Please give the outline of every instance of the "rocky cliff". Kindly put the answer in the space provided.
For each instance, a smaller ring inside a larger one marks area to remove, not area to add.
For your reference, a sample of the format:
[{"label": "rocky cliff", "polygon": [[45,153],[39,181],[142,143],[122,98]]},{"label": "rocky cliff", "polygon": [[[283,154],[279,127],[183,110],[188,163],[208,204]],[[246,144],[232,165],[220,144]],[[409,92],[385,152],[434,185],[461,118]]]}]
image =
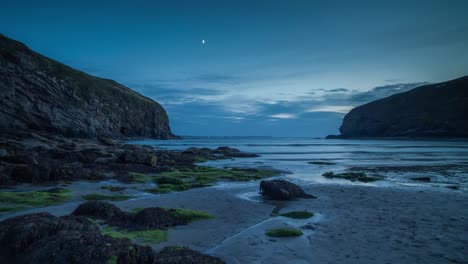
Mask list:
[{"label": "rocky cliff", "polygon": [[34,52],[23,44],[0,34],[0,134],[19,135],[33,131],[48,132],[73,137],[94,138],[92,137],[108,136],[116,138],[123,137],[139,137],[168,138],[172,137],[166,112],[158,103],[114,81],[95,77],[74,69]]},{"label": "rocky cliff", "polygon": [[387,137],[428,137],[435,138],[458,137],[468,137],[468,75],[461,78],[441,83],[422,86],[406,92],[397,94],[356,107],[345,116],[340,130],[341,134],[339,138]]}]

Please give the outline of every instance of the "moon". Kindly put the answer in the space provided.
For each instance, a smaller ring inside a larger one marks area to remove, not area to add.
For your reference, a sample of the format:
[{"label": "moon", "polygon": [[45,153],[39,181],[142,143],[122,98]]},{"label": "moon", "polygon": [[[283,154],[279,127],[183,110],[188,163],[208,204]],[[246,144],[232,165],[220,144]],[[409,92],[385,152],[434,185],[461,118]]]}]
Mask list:
[{"label": "moon", "polygon": [[205,40],[203,38],[202,43],[203,44],[205,44]]}]

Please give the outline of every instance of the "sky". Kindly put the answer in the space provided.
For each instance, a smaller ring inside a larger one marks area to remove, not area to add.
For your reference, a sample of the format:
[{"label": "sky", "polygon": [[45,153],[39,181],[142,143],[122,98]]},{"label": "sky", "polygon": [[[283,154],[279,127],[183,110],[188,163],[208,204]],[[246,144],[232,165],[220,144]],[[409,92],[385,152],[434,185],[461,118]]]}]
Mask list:
[{"label": "sky", "polygon": [[1,3],[0,33],[24,43],[37,52],[95,76],[113,79],[160,103],[168,113],[173,133],[180,135],[207,136],[254,136],[321,137],[331,134],[336,134],[344,116],[353,107],[425,84],[444,81],[468,75],[468,1],[464,0],[322,1],[274,1],[221,1],[143,1],[139,0],[127,1],[27,1],[15,0]]}]

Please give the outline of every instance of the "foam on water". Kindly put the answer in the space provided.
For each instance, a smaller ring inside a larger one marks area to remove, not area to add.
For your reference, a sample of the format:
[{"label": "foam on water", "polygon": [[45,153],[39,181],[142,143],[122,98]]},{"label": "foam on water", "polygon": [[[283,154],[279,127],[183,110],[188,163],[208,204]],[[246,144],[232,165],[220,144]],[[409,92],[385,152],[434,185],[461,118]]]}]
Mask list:
[{"label": "foam on water", "polygon": [[[456,185],[465,190],[468,186],[468,142],[460,141],[426,141],[404,140],[330,140],[306,138],[277,138],[243,137],[223,138],[194,137],[181,140],[142,140],[129,142],[135,144],[145,144],[159,148],[181,150],[191,147],[201,147],[216,148],[222,146],[234,147],[246,152],[252,152],[261,155],[261,157],[211,161],[203,164],[211,166],[220,167],[228,166],[249,167],[270,166],[277,169],[293,172],[287,176],[314,183],[345,184],[362,184],[380,186],[387,186],[391,184],[410,187],[419,186],[434,187],[438,188]],[[372,183],[351,183],[347,181],[334,179],[327,179],[321,176],[324,172],[330,171],[337,172],[344,171],[353,167],[366,167],[368,174],[378,175],[386,177],[387,181]],[[410,178],[430,176],[432,182],[416,182]],[[336,163],[331,165],[308,164],[307,161],[324,161]]]}]

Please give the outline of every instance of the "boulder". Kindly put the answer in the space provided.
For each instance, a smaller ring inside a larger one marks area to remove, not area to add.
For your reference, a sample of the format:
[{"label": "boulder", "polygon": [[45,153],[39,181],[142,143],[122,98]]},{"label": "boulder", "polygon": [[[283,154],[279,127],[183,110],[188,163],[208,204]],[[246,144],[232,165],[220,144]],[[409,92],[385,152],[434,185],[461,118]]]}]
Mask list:
[{"label": "boulder", "polygon": [[136,229],[142,230],[147,229],[165,229],[169,227],[182,224],[186,224],[188,222],[181,218],[177,218],[167,210],[161,208],[155,207],[149,207],[151,208],[146,208],[136,213],[133,217],[133,221],[131,221],[130,226],[131,228]]},{"label": "boulder", "polygon": [[284,180],[264,180],[260,182],[260,191],[263,196],[270,199],[275,200],[291,200],[299,198],[317,198],[314,196],[306,193],[302,188],[295,184]]},{"label": "boulder", "polygon": [[97,201],[89,201],[79,205],[72,213],[72,215],[77,216],[83,216],[95,218],[103,220],[110,220],[117,217],[121,217],[123,213],[120,208],[119,208],[113,204],[107,202]]}]

